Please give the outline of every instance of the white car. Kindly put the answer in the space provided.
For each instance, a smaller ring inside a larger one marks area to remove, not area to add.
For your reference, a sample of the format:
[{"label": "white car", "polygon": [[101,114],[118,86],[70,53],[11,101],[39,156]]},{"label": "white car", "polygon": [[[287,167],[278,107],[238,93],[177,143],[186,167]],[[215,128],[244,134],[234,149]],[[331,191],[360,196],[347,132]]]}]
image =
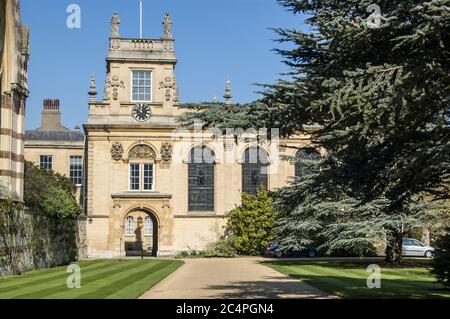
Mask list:
[{"label": "white car", "polygon": [[433,255],[435,248],[434,248],[430,246],[426,246],[423,244],[418,240],[410,238],[403,238],[402,249],[402,254],[403,256],[414,257],[422,257],[431,258]]}]

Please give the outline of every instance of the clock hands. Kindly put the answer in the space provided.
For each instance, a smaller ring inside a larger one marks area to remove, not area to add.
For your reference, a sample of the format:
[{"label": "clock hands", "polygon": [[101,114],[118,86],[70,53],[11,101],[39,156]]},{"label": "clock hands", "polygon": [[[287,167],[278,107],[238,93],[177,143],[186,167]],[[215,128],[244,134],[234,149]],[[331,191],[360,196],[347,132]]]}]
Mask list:
[{"label": "clock hands", "polygon": [[150,114],[150,110],[148,105],[144,104],[138,104],[134,106],[133,111],[133,115],[137,121],[144,121],[148,119]]},{"label": "clock hands", "polygon": [[140,112],[140,116],[144,118],[147,116],[148,110],[146,108],[142,107]]}]

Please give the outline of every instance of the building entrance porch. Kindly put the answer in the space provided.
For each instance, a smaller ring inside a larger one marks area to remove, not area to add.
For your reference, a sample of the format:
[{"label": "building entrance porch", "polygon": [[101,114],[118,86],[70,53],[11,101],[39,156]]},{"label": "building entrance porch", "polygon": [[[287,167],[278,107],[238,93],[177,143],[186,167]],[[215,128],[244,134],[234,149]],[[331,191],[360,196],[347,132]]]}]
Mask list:
[{"label": "building entrance porch", "polygon": [[124,246],[125,256],[157,256],[158,248],[158,221],[154,213],[149,210],[142,210],[138,209],[127,214],[124,221]]}]

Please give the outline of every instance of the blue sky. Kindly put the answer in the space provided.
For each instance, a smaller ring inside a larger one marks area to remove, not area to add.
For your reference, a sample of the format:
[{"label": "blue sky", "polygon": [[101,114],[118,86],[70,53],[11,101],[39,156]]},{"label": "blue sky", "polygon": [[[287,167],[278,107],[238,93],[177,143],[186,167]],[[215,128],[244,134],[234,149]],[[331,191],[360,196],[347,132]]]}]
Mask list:
[{"label": "blue sky", "polygon": [[[162,34],[162,21],[165,11],[171,12],[174,22],[173,31],[176,42],[176,50],[179,61],[176,70],[182,102],[210,101],[215,96],[222,97],[226,79],[230,77],[235,102],[245,103],[257,98],[255,83],[274,83],[287,69],[281,62],[281,57],[271,50],[281,45],[273,41],[277,37],[269,28],[274,27],[303,28],[303,18],[292,14],[272,0],[144,0],[144,38],[159,38]],[[70,128],[86,122],[88,108],[87,104],[90,74],[96,74],[98,91],[102,92],[106,67],[105,60],[108,48],[109,24],[113,12],[117,11],[121,18],[121,35],[125,37],[139,37],[139,0],[21,0],[22,22],[31,26],[31,58],[29,66],[29,87],[31,94],[27,102],[26,129],[39,127],[43,98],[60,98],[63,124]],[[67,16],[66,9],[72,2],[81,6],[81,29],[69,29],[66,25]]]}]

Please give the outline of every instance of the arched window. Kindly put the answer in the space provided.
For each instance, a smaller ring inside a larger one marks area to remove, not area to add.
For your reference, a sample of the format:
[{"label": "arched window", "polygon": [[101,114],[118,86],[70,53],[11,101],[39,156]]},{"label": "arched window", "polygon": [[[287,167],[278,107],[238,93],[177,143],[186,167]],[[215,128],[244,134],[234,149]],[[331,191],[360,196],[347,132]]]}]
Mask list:
[{"label": "arched window", "polygon": [[320,155],[317,151],[309,150],[303,149],[305,150],[300,150],[296,153],[295,170],[295,176],[297,177],[301,177],[306,175],[311,174],[317,171],[317,168],[311,166],[311,164],[320,160]]},{"label": "arched window", "polygon": [[204,146],[199,146],[192,149],[190,155],[188,169],[188,211],[214,211],[214,164],[215,160],[213,151],[209,148]]},{"label": "arched window", "polygon": [[134,218],[132,216],[128,216],[126,219],[125,231],[127,236],[133,236],[134,234]]},{"label": "arched window", "polygon": [[150,216],[146,216],[144,220],[144,236],[149,236],[153,235],[153,224],[152,220]]},{"label": "arched window", "polygon": [[244,154],[244,161],[242,167],[242,191],[249,194],[256,194],[259,187],[262,186],[268,189],[268,174],[269,158],[267,152],[261,148],[257,147],[253,147],[247,149]]}]

